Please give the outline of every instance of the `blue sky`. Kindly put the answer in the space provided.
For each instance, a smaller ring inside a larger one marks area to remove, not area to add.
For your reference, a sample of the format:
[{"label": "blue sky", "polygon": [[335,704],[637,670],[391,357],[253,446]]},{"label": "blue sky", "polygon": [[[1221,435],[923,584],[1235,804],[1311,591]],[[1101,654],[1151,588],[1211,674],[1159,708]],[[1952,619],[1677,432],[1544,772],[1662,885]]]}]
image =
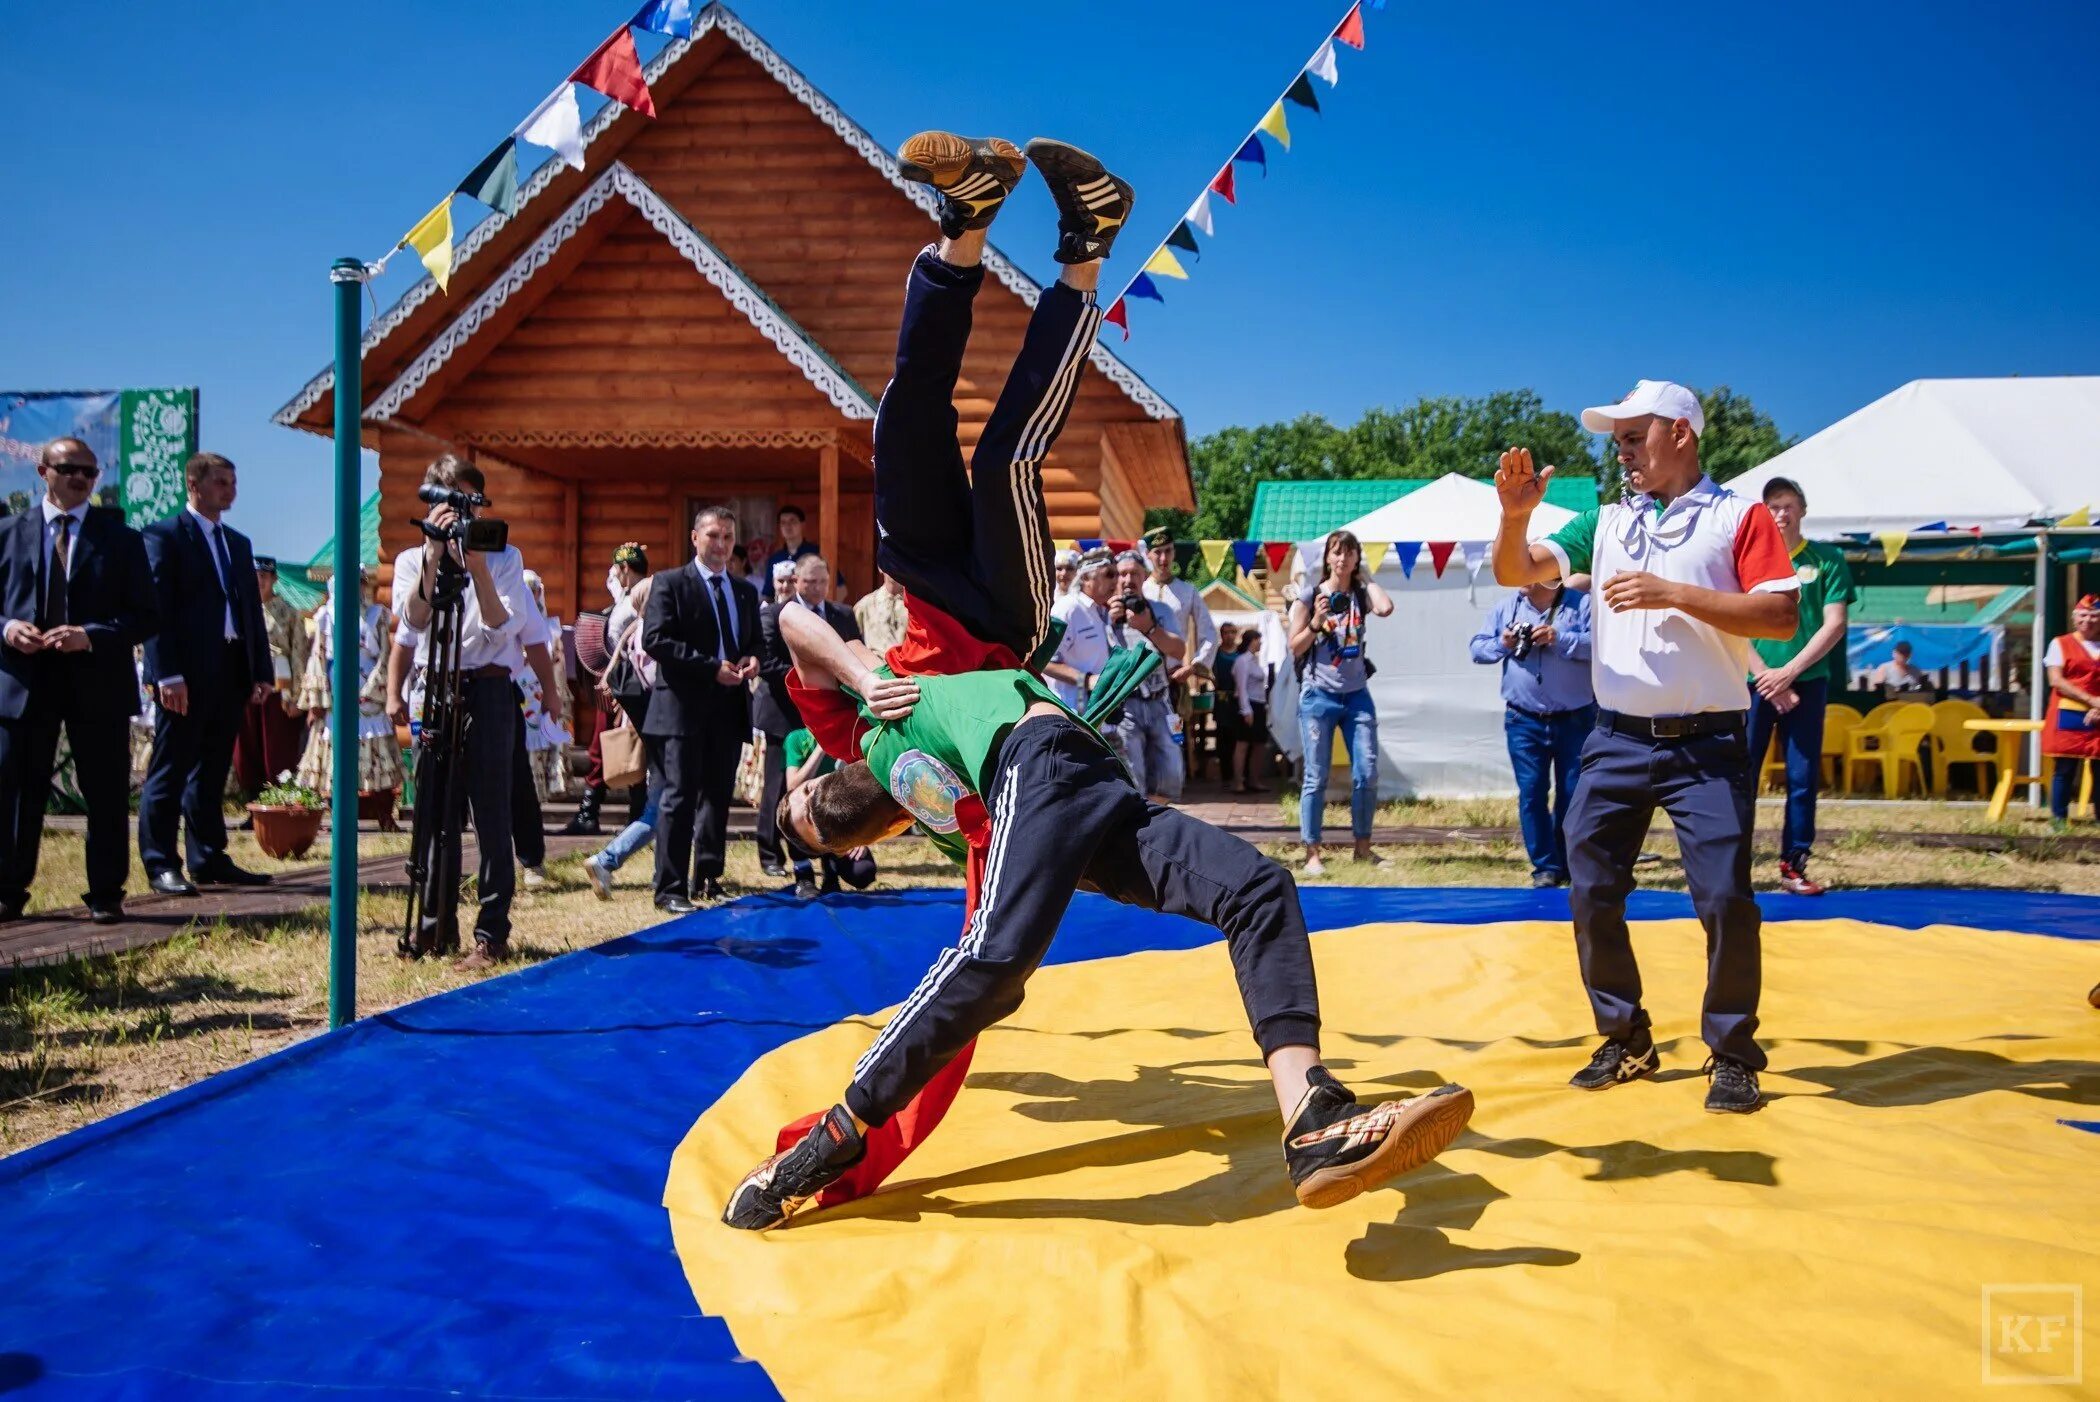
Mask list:
[{"label": "blue sky", "polygon": [[[1241,198],[1167,307],[1138,303],[1127,357],[1187,415],[1192,431],[1313,411],[1347,422],[1371,405],[1528,386],[1562,409],[1615,397],[1642,375],[1734,385],[1795,434],[1808,434],[1913,377],[2100,372],[2100,191],[2091,144],[2100,127],[2100,7],[2079,3],[1700,6],[1658,11],[1522,0],[1454,7],[1395,3],[1369,17],[1369,52],[1348,52],[1319,118],[1293,110],[1294,151],[1241,176]],[[329,534],[330,447],[267,421],[331,353],[325,268],[340,253],[376,257],[511,128],[627,11],[586,0],[368,0],[353,8],[220,1],[96,11],[0,0],[9,213],[0,228],[0,389],[201,385],[205,442],[242,465],[241,521],[264,549],[303,559]],[[744,0],[737,12],[886,144],[932,125],[1078,140],[1133,179],[1141,199],[1117,282],[1167,229],[1340,13],[1335,0],[1189,5],[1021,0],[974,8],[948,47],[925,6]],[[1049,200],[1031,184],[1003,217],[995,239],[1040,278],[1053,275]],[[377,289],[383,304],[409,284],[406,255]]]}]

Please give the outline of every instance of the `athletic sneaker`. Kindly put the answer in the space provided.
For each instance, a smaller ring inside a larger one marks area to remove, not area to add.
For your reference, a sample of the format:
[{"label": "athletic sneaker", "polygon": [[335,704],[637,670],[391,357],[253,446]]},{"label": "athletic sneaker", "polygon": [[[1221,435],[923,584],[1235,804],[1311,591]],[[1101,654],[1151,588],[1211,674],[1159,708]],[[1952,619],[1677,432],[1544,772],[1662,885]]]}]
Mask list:
[{"label": "athletic sneaker", "polygon": [[1106,258],[1114,240],[1135,206],[1132,186],[1107,171],[1100,161],[1080,148],[1055,140],[1035,138],[1026,145],[1027,158],[1043,176],[1060,213],[1060,237],[1055,260],[1066,265]]},{"label": "athletic sneaker", "polygon": [[1324,1068],[1315,1066],[1309,1075],[1309,1088],[1290,1120],[1283,1142],[1287,1166],[1299,1203],[1312,1208],[1330,1208],[1431,1161],[1454,1141],[1470,1119],[1473,1108],[1472,1092],[1456,1085],[1444,1085],[1423,1096],[1364,1106]]},{"label": "athletic sneaker", "polygon": [[1704,1104],[1706,1111],[1714,1113],[1751,1113],[1761,1106],[1761,1096],[1756,1073],[1743,1063],[1732,1058],[1721,1056],[1710,1056],[1703,1069],[1710,1079],[1710,1086]]},{"label": "athletic sneaker", "polygon": [[1307,877],[1320,877],[1326,874],[1324,863],[1320,855],[1316,853],[1307,858],[1302,873]]},{"label": "athletic sneaker", "polygon": [[744,1177],[733,1192],[721,1218],[728,1225],[739,1229],[764,1231],[783,1224],[810,1199],[861,1160],[866,1146],[849,1113],[840,1105],[834,1105],[801,1141],[786,1151],[770,1157]]},{"label": "athletic sneaker", "polygon": [[540,866],[525,865],[520,867],[520,883],[523,889],[536,890],[545,888],[548,883],[544,868]]},{"label": "athletic sneaker", "polygon": [[1642,1028],[1627,1038],[1610,1038],[1596,1051],[1588,1065],[1569,1080],[1572,1087],[1587,1090],[1599,1090],[1654,1075],[1660,1064],[1650,1033]]},{"label": "athletic sneaker", "polygon": [[1783,859],[1780,864],[1780,888],[1787,893],[1803,896],[1819,896],[1825,893],[1826,888],[1808,876],[1804,870]]},{"label": "athletic sneaker", "polygon": [[1026,172],[1026,160],[1019,148],[1002,138],[967,138],[945,131],[928,131],[909,138],[900,149],[900,173],[908,180],[932,186],[940,195],[940,221],[944,236],[954,238],[966,231],[988,227],[1005,200]]},{"label": "athletic sneaker", "polygon": [[584,872],[597,898],[602,901],[610,901],[612,897],[612,872],[603,865],[603,852],[588,858],[583,865]]}]

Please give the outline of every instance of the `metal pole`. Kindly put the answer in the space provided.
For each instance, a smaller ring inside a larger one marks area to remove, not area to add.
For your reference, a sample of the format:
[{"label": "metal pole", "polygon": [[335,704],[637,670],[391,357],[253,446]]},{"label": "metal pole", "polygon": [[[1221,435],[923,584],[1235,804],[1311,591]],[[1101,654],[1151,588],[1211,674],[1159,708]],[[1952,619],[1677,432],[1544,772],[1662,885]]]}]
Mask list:
[{"label": "metal pole", "polygon": [[330,908],[329,1014],[331,1027],[342,1027],[355,1018],[358,878],[359,679],[361,600],[359,499],[361,452],[361,295],[367,275],[361,259],[338,259],[331,268],[335,314],[334,431],[335,455],[335,542],[332,566],[337,594],[333,621],[330,723],[333,727]]},{"label": "metal pole", "polygon": [[[2049,688],[2044,657],[2048,644],[2049,533],[2044,529],[2035,533],[2036,556],[2034,586],[2030,696],[2030,719],[2038,722],[2044,719]],[[2043,769],[2041,748],[2042,736],[2038,730],[2031,737],[2031,774],[2041,777]],[[2031,806],[2040,806],[2043,801],[2041,786],[2037,783],[2028,786],[2028,800]]]}]

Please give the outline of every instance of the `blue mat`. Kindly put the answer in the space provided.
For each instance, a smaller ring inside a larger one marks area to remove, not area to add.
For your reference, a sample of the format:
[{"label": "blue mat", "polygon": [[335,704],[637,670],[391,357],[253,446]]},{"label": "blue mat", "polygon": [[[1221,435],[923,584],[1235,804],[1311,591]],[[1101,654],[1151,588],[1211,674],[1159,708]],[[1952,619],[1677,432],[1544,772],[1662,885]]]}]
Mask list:
[{"label": "blue mat", "polygon": [[[400,1010],[302,1044],[0,1162],[0,1390],[83,1397],[282,1397],[310,1394],[586,1399],[774,1396],[762,1370],[739,1359],[725,1326],[698,1313],[675,1256],[660,1197],[671,1152],[698,1115],[756,1058],[785,1041],[901,999],[958,928],[960,893],[946,890],[806,903],[756,896]],[[1767,920],[1849,917],[1913,929],[1940,922],[2083,939],[2100,938],[2100,899],[2014,892],[1846,891],[1815,900],[1763,897]],[[1567,918],[1564,892],[1317,888],[1303,893],[1315,929],[1378,922]],[[1081,897],[1051,952],[1054,963],[1204,944],[1210,929]],[[1683,895],[1638,891],[1630,913],[1643,920],[1690,915]]]}]

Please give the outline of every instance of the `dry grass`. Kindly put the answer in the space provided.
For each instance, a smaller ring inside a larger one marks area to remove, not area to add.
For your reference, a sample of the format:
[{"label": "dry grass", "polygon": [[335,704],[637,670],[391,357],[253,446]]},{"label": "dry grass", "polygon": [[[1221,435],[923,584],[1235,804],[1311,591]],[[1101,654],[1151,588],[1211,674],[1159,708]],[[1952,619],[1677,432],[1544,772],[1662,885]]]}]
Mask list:
[{"label": "dry grass", "polygon": [[[1938,802],[1825,795],[1818,804],[1818,832],[1831,839],[1855,832],[1903,832],[2045,837],[2052,835],[2047,811],[2015,802],[2002,822],[1988,822],[1985,802],[1966,799]],[[1515,827],[1518,820],[1514,798],[1445,799],[1427,798],[1387,802],[1378,806],[1377,826],[1433,828]],[[1759,827],[1780,822],[1784,799],[1767,794],[1759,799]],[[1326,830],[1347,833],[1349,819],[1347,802],[1328,802]],[[1280,821],[1295,827],[1299,812],[1299,797],[1293,792],[1279,796]],[[2077,834],[2100,837],[2100,828],[2089,825],[2072,829]],[[1666,827],[1666,820],[1657,817],[1658,831]]]},{"label": "dry grass", "polygon": [[[154,947],[40,968],[0,971],[0,1153],[13,1152],[309,1037],[327,1027],[327,907],[320,903],[290,916],[215,921]],[[647,855],[628,866],[611,902],[597,901],[582,876],[580,855],[549,862],[547,889],[519,894],[513,910],[515,967],[604,942],[659,921],[650,899]],[[366,890],[361,899],[357,1006],[367,1015],[485,978],[442,960],[400,961],[393,950],[406,899],[399,891]],[[929,844],[913,841],[886,848],[878,889],[959,884],[954,870]],[[56,881],[79,878],[81,837],[56,831],[46,837],[47,869]],[[753,846],[733,845],[728,880],[733,889],[763,890],[780,884],[760,875]],[[364,850],[405,851],[405,837],[363,835]],[[263,869],[278,867],[248,847],[236,859]]]},{"label": "dry grass", "polygon": [[[84,835],[78,828],[47,829],[40,849],[37,875],[31,886],[30,914],[81,905],[86,886]],[[331,844],[325,831],[304,857],[282,861],[262,853],[248,832],[229,833],[228,855],[239,865],[250,870],[274,874],[328,862]],[[406,854],[410,842],[407,833],[360,833],[359,855],[369,857]],[[127,843],[131,863],[125,891],[130,896],[139,896],[149,890],[135,839]],[[130,832],[136,837],[135,819]]]}]

